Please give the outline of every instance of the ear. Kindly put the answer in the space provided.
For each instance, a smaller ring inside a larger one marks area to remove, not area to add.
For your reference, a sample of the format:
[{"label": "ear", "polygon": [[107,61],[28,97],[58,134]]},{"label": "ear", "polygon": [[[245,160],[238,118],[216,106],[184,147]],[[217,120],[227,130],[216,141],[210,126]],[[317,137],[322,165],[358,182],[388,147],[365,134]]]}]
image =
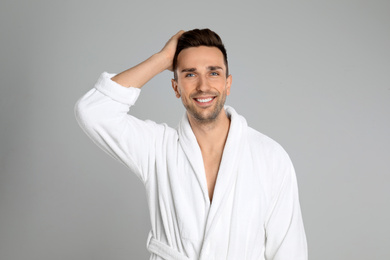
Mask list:
[{"label": "ear", "polygon": [[174,91],[177,98],[180,98],[181,96],[178,86],[177,81],[175,79],[171,79],[172,87]]},{"label": "ear", "polygon": [[228,96],[230,93],[231,86],[232,82],[232,75],[230,75],[227,77],[226,86],[226,92]]}]

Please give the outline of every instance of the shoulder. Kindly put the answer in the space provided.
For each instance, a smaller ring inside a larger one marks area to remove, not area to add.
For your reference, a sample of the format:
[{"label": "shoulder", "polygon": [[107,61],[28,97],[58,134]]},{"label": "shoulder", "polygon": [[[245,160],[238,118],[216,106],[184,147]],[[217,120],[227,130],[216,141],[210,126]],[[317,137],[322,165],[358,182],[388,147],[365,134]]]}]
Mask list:
[{"label": "shoulder", "polygon": [[136,118],[138,124],[147,126],[147,128],[142,129],[146,132],[143,134],[147,134],[148,130],[150,133],[154,133],[158,139],[168,139],[166,138],[173,139],[178,139],[178,130],[171,127],[165,123],[158,123],[152,120],[146,119],[148,120],[143,120]]},{"label": "shoulder", "polygon": [[[236,134],[245,134],[247,143],[250,149],[252,156],[260,156],[268,161],[284,161],[288,162],[290,160],[288,154],[284,149],[278,142],[266,135],[254,129],[247,124],[246,120],[243,116],[238,114],[232,107],[225,106],[225,108],[232,121],[231,128],[230,130]],[[241,130],[233,131],[236,129],[243,129]]]},{"label": "shoulder", "polygon": [[278,142],[266,135],[248,126],[247,133],[249,144],[251,146],[254,148],[263,150],[268,153],[274,154],[276,155],[277,154],[281,156],[285,156],[288,154],[287,153],[284,149]]},{"label": "shoulder", "polygon": [[248,135],[248,144],[250,151],[251,155],[259,161],[266,166],[267,171],[267,176],[271,178],[272,182],[279,182],[292,172],[294,172],[294,168],[290,158],[288,154],[284,148],[277,142],[271,138],[266,135],[261,133],[250,127],[249,126],[247,131]]}]

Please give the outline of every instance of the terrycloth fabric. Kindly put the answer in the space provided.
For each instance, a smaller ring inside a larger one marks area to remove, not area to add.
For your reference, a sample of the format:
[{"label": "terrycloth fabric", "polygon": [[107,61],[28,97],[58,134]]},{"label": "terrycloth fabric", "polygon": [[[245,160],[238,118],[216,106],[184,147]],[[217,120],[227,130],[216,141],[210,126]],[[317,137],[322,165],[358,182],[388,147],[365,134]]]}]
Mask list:
[{"label": "terrycloth fabric", "polygon": [[153,260],[160,259],[247,260],[307,260],[307,244],[301,215],[296,178],[293,166],[288,156],[281,146],[271,139],[247,126],[246,120],[230,107],[226,106],[225,110],[231,120],[230,128],[218,174],[212,202],[210,203],[201,151],[185,114],[176,130],[165,125],[137,119],[127,113],[138,97],[140,89],[123,87],[111,80],[114,75],[105,72],[100,77],[94,88],[87,93],[77,102],[75,110],[77,121],[90,138],[105,151],[128,167],[143,183],[146,190],[152,228],[149,235],[147,246]]}]

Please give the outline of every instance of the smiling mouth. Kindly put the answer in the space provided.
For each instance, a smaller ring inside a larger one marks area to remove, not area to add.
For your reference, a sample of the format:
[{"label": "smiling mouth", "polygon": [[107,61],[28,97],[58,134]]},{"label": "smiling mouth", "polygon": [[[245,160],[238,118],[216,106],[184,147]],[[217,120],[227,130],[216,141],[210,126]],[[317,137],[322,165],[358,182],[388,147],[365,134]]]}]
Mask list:
[{"label": "smiling mouth", "polygon": [[208,96],[210,97],[201,97],[193,98],[193,99],[196,103],[197,104],[199,105],[197,106],[203,107],[207,107],[211,105],[216,97],[217,96],[210,96],[212,97]]},{"label": "smiling mouth", "polygon": [[211,97],[207,98],[195,98],[194,97],[195,101],[202,103],[206,103],[211,101],[216,97]]}]

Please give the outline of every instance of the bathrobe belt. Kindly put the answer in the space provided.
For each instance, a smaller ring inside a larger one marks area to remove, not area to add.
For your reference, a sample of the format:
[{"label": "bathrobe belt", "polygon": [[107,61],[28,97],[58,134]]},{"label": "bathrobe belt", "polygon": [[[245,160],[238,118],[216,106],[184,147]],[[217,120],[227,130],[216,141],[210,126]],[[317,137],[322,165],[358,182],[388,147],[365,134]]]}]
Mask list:
[{"label": "bathrobe belt", "polygon": [[189,260],[189,258],[175,249],[159,241],[153,237],[151,233],[149,233],[149,236],[147,242],[147,247],[148,251],[155,254],[159,256],[165,260]]}]

